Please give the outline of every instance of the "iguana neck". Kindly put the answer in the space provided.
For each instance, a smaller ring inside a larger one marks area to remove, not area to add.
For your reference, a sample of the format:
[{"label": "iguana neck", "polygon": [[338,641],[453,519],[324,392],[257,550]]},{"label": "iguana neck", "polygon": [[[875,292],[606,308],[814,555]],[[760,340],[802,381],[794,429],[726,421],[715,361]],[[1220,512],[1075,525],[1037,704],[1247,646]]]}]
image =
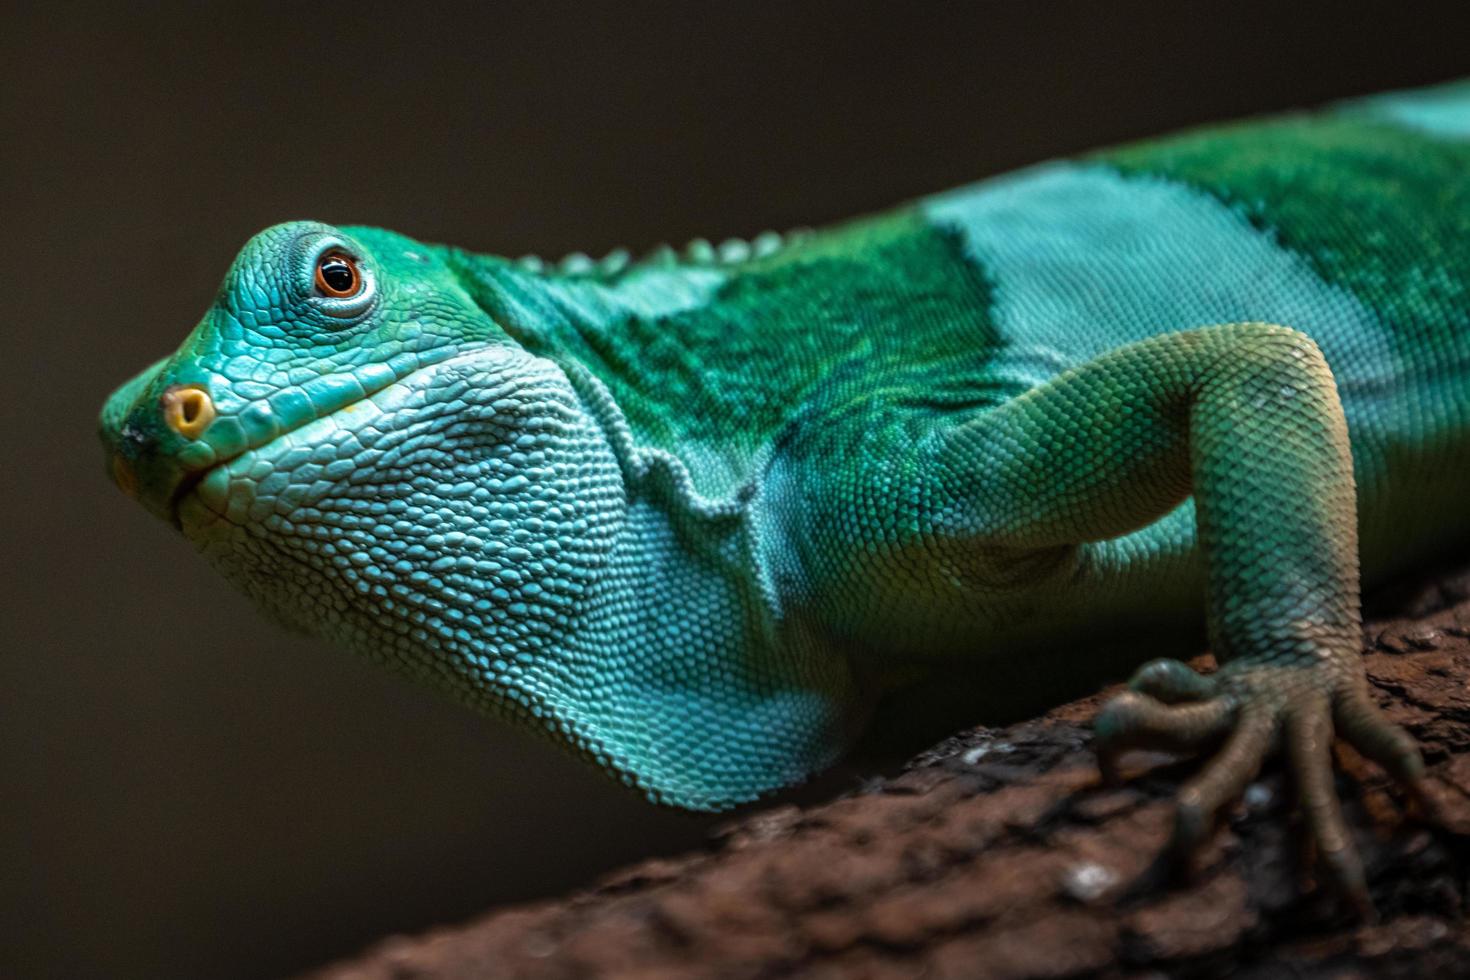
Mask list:
[{"label": "iguana neck", "polygon": [[705,354],[689,349],[672,319],[697,314],[710,305],[730,274],[715,262],[676,262],[670,256],[632,265],[573,265],[573,271],[549,271],[537,264],[452,251],[448,256],[474,300],[521,346],[560,365],[607,429],[631,482],[666,480],[687,493],[694,510],[711,517],[730,512],[758,466],[759,447],[705,439],[688,431],[687,415],[692,407],[674,392],[687,391],[698,397]]}]

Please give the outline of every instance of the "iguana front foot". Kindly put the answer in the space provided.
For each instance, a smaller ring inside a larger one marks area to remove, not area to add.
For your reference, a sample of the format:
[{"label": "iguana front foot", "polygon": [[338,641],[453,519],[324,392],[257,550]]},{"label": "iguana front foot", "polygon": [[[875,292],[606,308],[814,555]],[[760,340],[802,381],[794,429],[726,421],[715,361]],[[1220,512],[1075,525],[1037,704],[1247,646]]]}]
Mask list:
[{"label": "iguana front foot", "polygon": [[1164,856],[1177,866],[1188,862],[1214,829],[1221,809],[1241,795],[1273,748],[1284,747],[1297,790],[1298,800],[1326,884],[1347,900],[1364,920],[1375,916],[1362,865],[1343,817],[1334,786],[1331,749],[1334,732],[1422,798],[1423,763],[1415,742],[1404,730],[1386,720],[1370,699],[1360,670],[1332,669],[1343,661],[1330,657],[1308,665],[1234,661],[1226,664],[1215,674],[1205,678],[1180,661],[1156,660],[1139,669],[1130,682],[1130,690],[1113,699],[1100,711],[1094,726],[1103,775],[1116,778],[1118,756],[1135,747],[1186,753],[1220,746],[1203,769],[1183,786],[1176,798],[1174,832]]}]

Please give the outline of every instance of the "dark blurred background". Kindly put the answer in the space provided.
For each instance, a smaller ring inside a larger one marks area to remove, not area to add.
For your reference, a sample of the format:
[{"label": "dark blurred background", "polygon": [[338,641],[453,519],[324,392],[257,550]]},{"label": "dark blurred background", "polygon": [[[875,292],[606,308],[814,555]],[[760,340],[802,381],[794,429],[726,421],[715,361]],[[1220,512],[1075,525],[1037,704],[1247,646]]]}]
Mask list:
[{"label": "dark blurred background", "polygon": [[263,621],[174,534],[110,487],[93,433],[95,413],[112,386],[177,344],[205,308],[236,248],[258,228],[288,218],[381,224],[423,239],[501,253],[603,251],[826,222],[1055,155],[1198,123],[1470,73],[1465,31],[1448,6],[1236,3],[976,3],[926,11],[911,5],[481,3],[454,8],[306,2],[269,11],[252,4],[203,3],[157,13],[45,4],[0,13],[0,321],[4,441],[0,543],[0,977],[264,977],[317,965],[388,933],[461,918],[491,905],[556,894],[634,858],[695,847],[712,822],[651,808],[549,746]]}]

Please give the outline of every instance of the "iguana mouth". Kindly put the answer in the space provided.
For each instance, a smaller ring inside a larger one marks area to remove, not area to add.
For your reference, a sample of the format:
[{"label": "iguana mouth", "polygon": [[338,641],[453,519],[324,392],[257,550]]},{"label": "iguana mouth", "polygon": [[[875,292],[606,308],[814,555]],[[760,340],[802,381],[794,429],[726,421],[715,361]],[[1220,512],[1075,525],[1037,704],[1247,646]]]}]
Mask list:
[{"label": "iguana mouth", "polygon": [[[184,473],[170,495],[168,506],[169,518],[174,527],[182,533],[181,507],[184,500],[196,491],[200,484],[214,472],[247,455],[265,450],[282,439],[317,421],[346,413],[393,386],[407,382],[420,373],[437,368],[458,357],[471,355],[479,349],[450,348],[414,356],[412,366],[404,365],[397,369],[390,363],[380,377],[366,381],[362,375],[352,372],[339,372],[319,379],[318,384],[326,393],[319,402],[311,397],[313,384],[309,382],[300,387],[307,390],[308,402],[314,409],[288,427],[279,427],[266,438],[219,457],[202,467]],[[355,389],[350,398],[332,397],[331,393],[345,390],[349,380]]]},{"label": "iguana mouth", "polygon": [[203,469],[197,470],[185,474],[175,487],[168,504],[168,511],[171,523],[178,532],[183,533],[183,529],[180,514],[180,507],[182,502],[210,472],[220,466],[226,465],[230,460],[220,460]]},{"label": "iguana mouth", "polygon": [[[248,455],[265,450],[295,432],[316,421],[326,418],[333,417],[351,410],[392,385],[408,379],[416,372],[410,372],[402,378],[394,379],[372,390],[365,389],[363,395],[328,411],[305,418],[289,428],[282,429],[258,444],[244,447],[229,455],[218,458],[202,468],[186,472],[177,483],[170,497],[168,508],[171,522],[177,531],[183,532],[181,509],[183,502],[213,473]],[[426,365],[419,370],[427,369],[430,365]]]}]

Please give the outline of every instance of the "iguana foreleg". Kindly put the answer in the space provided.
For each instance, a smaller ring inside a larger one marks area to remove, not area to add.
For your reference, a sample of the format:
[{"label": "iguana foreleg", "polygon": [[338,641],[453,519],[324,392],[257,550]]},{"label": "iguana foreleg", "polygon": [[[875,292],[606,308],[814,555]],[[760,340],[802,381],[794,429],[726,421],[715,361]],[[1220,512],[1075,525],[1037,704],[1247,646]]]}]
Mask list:
[{"label": "iguana foreleg", "polygon": [[1209,833],[1220,809],[1243,790],[1275,744],[1284,742],[1321,863],[1333,882],[1362,910],[1370,908],[1362,869],[1348,835],[1332,785],[1330,746],[1333,728],[1399,779],[1415,785],[1423,768],[1412,738],[1382,717],[1369,699],[1359,656],[1361,639],[1355,494],[1347,428],[1331,372],[1313,341],[1296,330],[1247,322],[1162,335],[1116,349],[941,435],[936,456],[941,533],[1004,549],[1052,549],[1115,537],[1162,516],[1193,492],[1199,548],[1206,575],[1209,635],[1221,669],[1203,679],[1178,662],[1153,662],[1137,672],[1131,691],[1105,706],[1095,725],[1104,764],[1134,745],[1191,750],[1224,741],[1216,757],[1179,792],[1173,848],[1186,855]]}]

